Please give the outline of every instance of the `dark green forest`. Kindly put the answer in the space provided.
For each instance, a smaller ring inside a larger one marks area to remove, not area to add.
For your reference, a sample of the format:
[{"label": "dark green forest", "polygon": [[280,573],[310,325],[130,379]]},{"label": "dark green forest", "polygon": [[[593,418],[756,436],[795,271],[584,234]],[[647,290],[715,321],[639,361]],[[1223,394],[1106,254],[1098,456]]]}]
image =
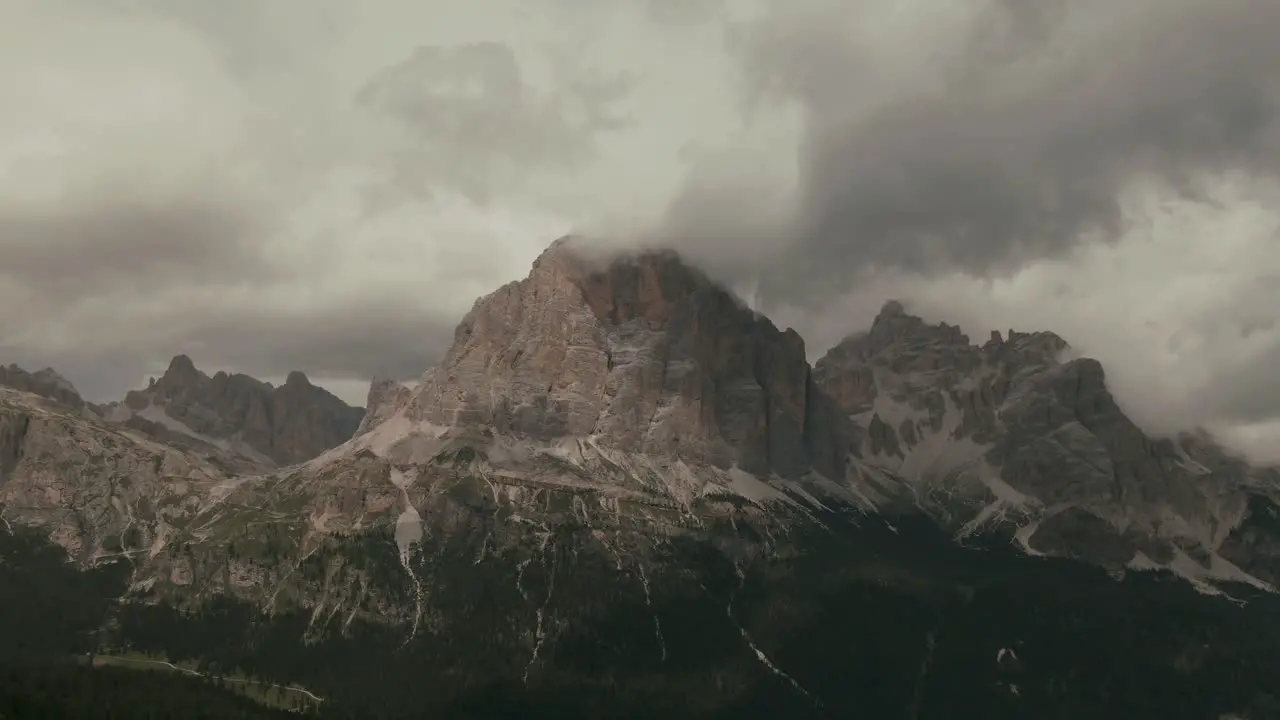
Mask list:
[{"label": "dark green forest", "polygon": [[196,678],[157,671],[133,670],[108,667],[92,668],[87,665],[64,661],[0,666],[0,720],[83,720],[91,718],[106,720],[264,720],[298,717],[292,713],[265,707],[251,700]]},{"label": "dark green forest", "polygon": [[[129,567],[111,566],[80,573],[54,548],[34,538],[0,535],[4,684],[0,707],[16,718],[24,707],[51,707],[43,717],[276,717],[219,688],[183,676],[55,663],[102,647],[123,648],[195,663],[204,671],[300,685],[326,698],[317,715],[331,718],[494,717],[549,718],[1034,718],[1215,719],[1230,712],[1256,720],[1280,717],[1280,602],[1244,586],[1227,588],[1233,599],[1205,595],[1166,573],[1131,573],[1122,580],[1077,562],[1021,556],[1000,536],[960,548],[922,519],[899,518],[892,533],[876,520],[864,528],[791,537],[792,552],[749,563],[742,574],[711,544],[693,540],[669,542],[645,579],[594,548],[587,528],[561,527],[545,556],[528,565],[517,590],[518,555],[500,556],[475,565],[471,554],[436,548],[418,558],[424,580],[431,581],[430,619],[411,640],[408,628],[356,619],[344,634],[336,617],[309,631],[310,613],[265,614],[224,597],[188,614],[163,604],[117,603]],[[369,534],[327,549],[352,559],[404,597],[410,592],[390,535]],[[138,701],[156,715],[66,715],[78,708],[133,708]],[[538,608],[551,630],[531,664]],[[774,672],[750,648],[748,637],[787,678]],[[227,714],[199,716],[197,709],[217,707]],[[327,561],[319,552],[312,558],[313,572]]]},{"label": "dark green forest", "polygon": [[293,717],[297,715],[273,710],[202,680],[170,673],[91,667],[85,657],[100,644],[102,631],[112,616],[130,570],[128,564],[114,564],[83,572],[67,561],[64,551],[31,534],[12,535],[0,530],[0,720],[81,720],[89,718],[133,720],[184,718],[189,720]]}]

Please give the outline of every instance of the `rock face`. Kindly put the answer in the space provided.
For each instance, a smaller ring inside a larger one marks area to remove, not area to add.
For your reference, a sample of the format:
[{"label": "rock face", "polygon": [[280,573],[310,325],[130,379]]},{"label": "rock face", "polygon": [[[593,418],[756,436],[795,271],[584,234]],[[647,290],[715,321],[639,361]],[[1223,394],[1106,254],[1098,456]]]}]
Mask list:
[{"label": "rock face", "polygon": [[373,427],[385,421],[404,408],[411,396],[411,392],[409,388],[389,378],[375,377],[371,382],[370,388],[365,405],[367,409],[355,434],[363,434]]},{"label": "rock face", "polygon": [[[1278,487],[1270,474],[1231,458],[1209,440],[1190,436],[1159,440],[1147,436],[1127,418],[1108,391],[1102,366],[1090,358],[1072,358],[1068,344],[1053,333],[995,333],[980,347],[952,325],[929,325],[892,301],[884,306],[869,332],[849,337],[816,363],[815,377],[859,429],[854,451],[868,463],[897,473],[912,489],[920,506],[964,535],[993,525],[1010,524],[1027,550],[1078,557],[1117,566],[1175,566],[1190,577],[1240,579],[1246,575],[1224,556],[1234,529],[1241,526],[1254,496],[1274,498]],[[1280,581],[1269,561],[1253,558],[1248,564],[1257,578]]]},{"label": "rock face", "polygon": [[802,339],[792,330],[781,331],[671,253],[650,253],[602,264],[578,256],[570,239],[562,239],[537,260],[529,276],[479,300],[457,329],[454,345],[440,366],[428,372],[407,402],[408,418],[441,426],[491,428],[494,432],[544,441],[573,437],[590,438],[601,446],[728,468],[735,466],[757,475],[801,476],[816,467],[830,473],[839,471],[826,404],[817,399]]},{"label": "rock face", "polygon": [[0,387],[0,517],[9,525],[41,527],[76,559],[87,564],[105,557],[144,553],[172,533],[171,523],[195,511],[213,487],[231,475],[215,458],[204,458],[155,441],[141,433],[33,394]]},{"label": "rock face", "polygon": [[132,391],[113,409],[112,418],[121,421],[138,418],[219,446],[227,446],[283,466],[306,460],[349,439],[360,424],[365,411],[349,406],[322,388],[312,385],[302,372],[291,372],[282,386],[275,387],[246,375],[218,372],[211,377],[199,371],[188,356],[175,356],[164,375],[144,390]]}]

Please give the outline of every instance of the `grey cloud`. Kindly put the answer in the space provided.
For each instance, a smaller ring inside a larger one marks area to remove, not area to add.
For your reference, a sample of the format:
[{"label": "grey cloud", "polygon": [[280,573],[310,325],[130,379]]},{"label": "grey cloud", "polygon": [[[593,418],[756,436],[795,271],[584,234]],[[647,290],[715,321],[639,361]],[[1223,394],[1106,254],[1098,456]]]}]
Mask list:
[{"label": "grey cloud", "polygon": [[250,312],[231,312],[215,307],[169,319],[167,325],[144,339],[134,338],[95,352],[80,348],[50,350],[0,344],[0,364],[12,362],[29,369],[51,366],[70,379],[87,399],[98,402],[120,399],[125,389],[136,387],[144,372],[160,373],[174,354],[187,353],[203,368],[228,368],[262,378],[300,369],[312,377],[369,379],[377,374],[403,380],[416,379],[445,352],[458,318],[446,318],[422,309],[389,303],[363,302],[348,306],[290,311],[265,305]]},{"label": "grey cloud", "polygon": [[[1001,1],[986,5],[977,27],[1000,28],[971,35],[955,53],[944,53],[930,73],[946,80],[942,88],[912,85],[867,107],[855,107],[868,55],[839,29],[849,10],[844,3],[831,3],[832,12],[803,16],[745,33],[738,45],[757,91],[800,103],[807,120],[799,198],[785,251],[764,281],[766,296],[789,301],[819,301],[843,290],[854,268],[893,266],[932,272],[960,269],[980,275],[1007,272],[1030,260],[1062,255],[1090,236],[1114,238],[1121,230],[1120,194],[1134,181],[1156,179],[1191,194],[1206,174],[1238,171],[1266,177],[1280,177],[1280,81],[1279,4],[1257,0],[1228,0],[1213,3],[1185,0],[1062,3]],[[730,246],[722,252],[734,252],[734,235],[714,232],[719,218],[701,218],[700,240]]]},{"label": "grey cloud", "polygon": [[1267,275],[1239,291],[1239,299],[1223,317],[1201,319],[1201,324],[1212,325],[1219,333],[1235,335],[1240,341],[1260,343],[1262,348],[1250,353],[1241,353],[1241,357],[1230,358],[1201,391],[1197,399],[1199,405],[1248,422],[1268,421],[1280,417],[1280,327],[1276,324],[1280,315],[1280,279]]},{"label": "grey cloud", "polygon": [[978,10],[965,46],[970,61],[951,70],[960,74],[978,72],[998,65],[1016,61],[1048,43],[1053,39],[1056,28],[1062,23],[1070,6],[1067,0],[993,0]]},{"label": "grey cloud", "polygon": [[126,389],[135,388],[150,358],[143,358],[130,352],[92,353],[77,352],[56,354],[0,343],[0,364],[15,364],[29,371],[50,367],[72,382],[83,397],[91,402],[107,402],[121,399]]},{"label": "grey cloud", "polygon": [[[69,177],[112,179],[102,194],[75,198],[52,215],[0,208],[0,293],[35,301],[0,325],[0,362],[55,366],[95,399],[111,399],[179,351],[203,365],[274,377],[296,368],[318,378],[416,377],[442,353],[466,302],[524,270],[510,260],[529,251],[524,236],[556,232],[591,204],[659,203],[678,160],[659,156],[684,143],[706,149],[667,218],[676,242],[728,281],[759,280],[766,312],[792,311],[814,350],[863,324],[886,297],[929,290],[934,319],[958,320],[979,337],[987,327],[1049,328],[1106,351],[1108,371],[1152,396],[1180,386],[1218,416],[1264,417],[1272,410],[1265,354],[1230,363],[1235,347],[1263,348],[1280,302],[1274,294],[1241,292],[1248,271],[1222,270],[1234,285],[1220,302],[1154,276],[1165,271],[1214,282],[1186,263],[1159,264],[1161,250],[1137,254],[1133,285],[1152,288],[1158,301],[1098,288],[1096,276],[1117,287],[1128,277],[1082,261],[1076,269],[1028,274],[1050,285],[999,293],[974,286],[1032,259],[1066,254],[1090,228],[1115,236],[1121,188],[1148,176],[1193,193],[1200,175],[1225,170],[1275,177],[1280,4],[1255,0],[972,0],[970,22],[958,22],[954,3],[818,0],[770,3],[778,12],[744,27],[721,0],[635,0],[633,5],[552,0],[542,4],[479,3],[458,11],[459,35],[494,26],[494,39],[529,25],[529,46],[486,43],[413,49],[410,43],[449,41],[455,19],[429,3],[319,1],[320,10],[242,0],[47,0],[123,23],[146,14],[145,34],[174,41],[142,47],[118,68],[161,66],[163,76],[190,82],[192,112],[155,120],[156,141],[121,132],[67,156]],[[679,73],[686,62],[719,69],[724,48],[699,45],[726,26],[760,123],[736,128],[719,71]],[[167,184],[170,172],[195,182],[164,208],[131,201]],[[1088,316],[1126,302],[1160,316],[1160,332],[1133,333],[1145,319],[1114,312],[1104,324]],[[796,160],[788,121],[771,122],[799,107],[805,135]],[[1174,334],[1183,341],[1159,382],[1147,382]],[[178,64],[147,55],[191,41],[193,56]],[[213,138],[190,132],[183,118],[218,116]],[[33,47],[12,62],[36,65],[53,58]],[[129,56],[131,33],[109,34],[120,57]],[[857,313],[825,301],[858,291]],[[633,68],[642,82],[585,66]],[[1268,262],[1252,250],[1231,255],[1238,262]],[[490,206],[481,210],[452,196],[457,190]],[[526,51],[540,55],[540,74],[523,64]],[[324,16],[334,8],[347,20],[334,30]],[[498,6],[526,13],[523,20],[493,13]],[[1196,247],[1178,238],[1169,254]],[[67,116],[83,114],[68,93]],[[647,43],[663,56],[631,52]],[[987,322],[999,310],[1016,322]],[[1183,289],[1193,298],[1163,304]],[[897,7],[921,10],[904,21]]]},{"label": "grey cloud", "polygon": [[625,78],[604,78],[588,74],[572,78],[554,91],[542,91],[526,83],[513,49],[499,42],[478,42],[453,47],[421,46],[408,58],[375,74],[357,93],[357,103],[395,121],[409,139],[408,150],[395,162],[396,176],[407,186],[425,186],[424,176],[444,181],[477,202],[489,202],[499,191],[512,189],[531,171],[581,164],[593,156],[597,133],[617,128],[623,122],[612,107],[629,92]]},{"label": "grey cloud", "polygon": [[247,76],[263,70],[304,63],[317,38],[333,40],[338,34],[337,10],[342,6],[333,0],[312,0],[306,4],[306,12],[293,12],[283,4],[265,3],[254,0],[221,0],[214,2],[199,0],[61,0],[73,5],[116,13],[124,17],[147,14],[181,24],[208,39],[224,65],[238,75]]},{"label": "grey cloud", "polygon": [[[317,308],[293,312],[267,307],[249,316],[227,316],[219,313],[190,319],[172,339],[172,344],[211,365],[228,366],[243,372],[264,376],[299,369],[313,376],[368,378],[378,375],[404,380],[418,377],[445,353],[459,318],[441,316],[430,311],[399,303],[369,301],[329,308]],[[159,354],[177,352],[164,349]]]},{"label": "grey cloud", "polygon": [[[645,19],[660,27],[682,26],[710,21],[717,23],[723,22],[729,0],[635,0]],[[616,12],[621,4],[609,4],[596,2],[592,0],[542,0],[545,7],[553,11],[566,12],[576,20],[588,13]]]},{"label": "grey cloud", "polygon": [[1280,352],[1280,333],[1273,333],[1271,345],[1250,361],[1218,377],[1202,394],[1201,401],[1207,406],[1221,409],[1233,417],[1250,422],[1264,421],[1276,418],[1280,402]]},{"label": "grey cloud", "polygon": [[197,201],[159,206],[105,200],[54,211],[0,208],[0,279],[40,296],[50,305],[68,304],[114,290],[146,288],[153,291],[176,285],[238,283],[264,277],[271,271],[254,241],[257,220],[242,207]]},{"label": "grey cloud", "polygon": [[[535,86],[513,51],[501,42],[419,48],[406,59],[369,78],[352,113],[351,81],[368,76],[365,51],[343,61],[349,76],[331,86],[315,57],[330,50],[323,14],[338,5],[325,1],[303,13],[235,0],[211,15],[201,2],[50,0],[50,12],[30,19],[115,28],[142,28],[146,37],[208,45],[227,67],[210,70],[201,46],[193,65],[173,64],[168,78],[225,84],[208,102],[232,102],[215,138],[181,125],[183,112],[149,118],[165,137],[153,144],[111,125],[111,133],[78,135],[80,123],[49,124],[69,138],[66,165],[49,155],[49,166],[72,190],[58,204],[42,209],[17,196],[0,201],[0,298],[26,304],[0,321],[0,360],[30,367],[56,366],[94,400],[117,398],[143,371],[183,351],[202,363],[268,377],[299,368],[314,377],[366,379],[375,373],[405,379],[419,376],[444,351],[460,313],[455,293],[508,280],[494,256],[512,248],[480,248],[464,239],[472,232],[491,245],[514,244],[523,212],[510,212],[488,226],[463,202],[422,202],[444,189],[503,204],[530,183],[594,159],[597,136],[626,122],[616,108],[631,90],[625,77],[596,72],[569,57],[554,66],[551,87]],[[57,94],[71,116],[79,113],[78,84],[93,82],[82,66],[69,62]],[[423,265],[417,288],[383,259],[392,254]],[[137,66],[162,62],[145,46],[131,57],[126,42],[118,51]],[[142,163],[126,155],[141,146],[154,150]],[[36,51],[13,61],[38,65],[43,57]],[[197,83],[189,89],[192,101],[206,97]],[[41,117],[19,118],[34,129]]]},{"label": "grey cloud", "polygon": [[676,24],[685,24],[714,18],[723,13],[727,0],[647,0],[647,12],[651,20],[661,25]]}]

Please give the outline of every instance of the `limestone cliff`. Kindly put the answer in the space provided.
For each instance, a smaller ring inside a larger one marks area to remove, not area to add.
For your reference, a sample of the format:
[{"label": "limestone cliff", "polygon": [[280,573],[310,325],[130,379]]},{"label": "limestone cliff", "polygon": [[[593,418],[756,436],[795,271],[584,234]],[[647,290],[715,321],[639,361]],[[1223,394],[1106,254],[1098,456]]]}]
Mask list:
[{"label": "limestone cliff", "polygon": [[535,263],[528,277],[479,300],[457,328],[453,347],[404,402],[408,418],[441,426],[486,428],[498,433],[542,441],[587,436],[600,446],[766,475],[796,477],[815,469],[830,475],[842,472],[832,428],[837,416],[818,394],[806,359],[804,341],[792,330],[780,330],[670,252],[651,252],[601,263],[577,253],[571,238],[554,243]]}]

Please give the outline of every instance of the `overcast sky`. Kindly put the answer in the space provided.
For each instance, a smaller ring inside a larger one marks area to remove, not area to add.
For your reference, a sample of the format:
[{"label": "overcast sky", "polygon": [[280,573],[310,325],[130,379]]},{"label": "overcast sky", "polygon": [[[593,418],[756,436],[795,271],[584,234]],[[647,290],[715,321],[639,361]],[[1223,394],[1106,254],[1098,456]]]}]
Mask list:
[{"label": "overcast sky", "polygon": [[1052,329],[1105,365],[1120,402],[1151,431],[1206,425],[1259,455],[1280,456],[1280,191],[1280,4],[1269,0],[594,0],[310,0],[0,0],[0,361],[62,370],[92,399],[115,399],[185,351],[205,370],[234,369],[277,381],[296,368],[359,405],[373,373],[415,379],[442,351],[474,298],[518,276],[553,238],[575,229],[618,243],[672,243],[806,337],[813,355],[866,324],[887,297],[899,298],[928,319],[958,322],[977,340],[991,328]]}]

